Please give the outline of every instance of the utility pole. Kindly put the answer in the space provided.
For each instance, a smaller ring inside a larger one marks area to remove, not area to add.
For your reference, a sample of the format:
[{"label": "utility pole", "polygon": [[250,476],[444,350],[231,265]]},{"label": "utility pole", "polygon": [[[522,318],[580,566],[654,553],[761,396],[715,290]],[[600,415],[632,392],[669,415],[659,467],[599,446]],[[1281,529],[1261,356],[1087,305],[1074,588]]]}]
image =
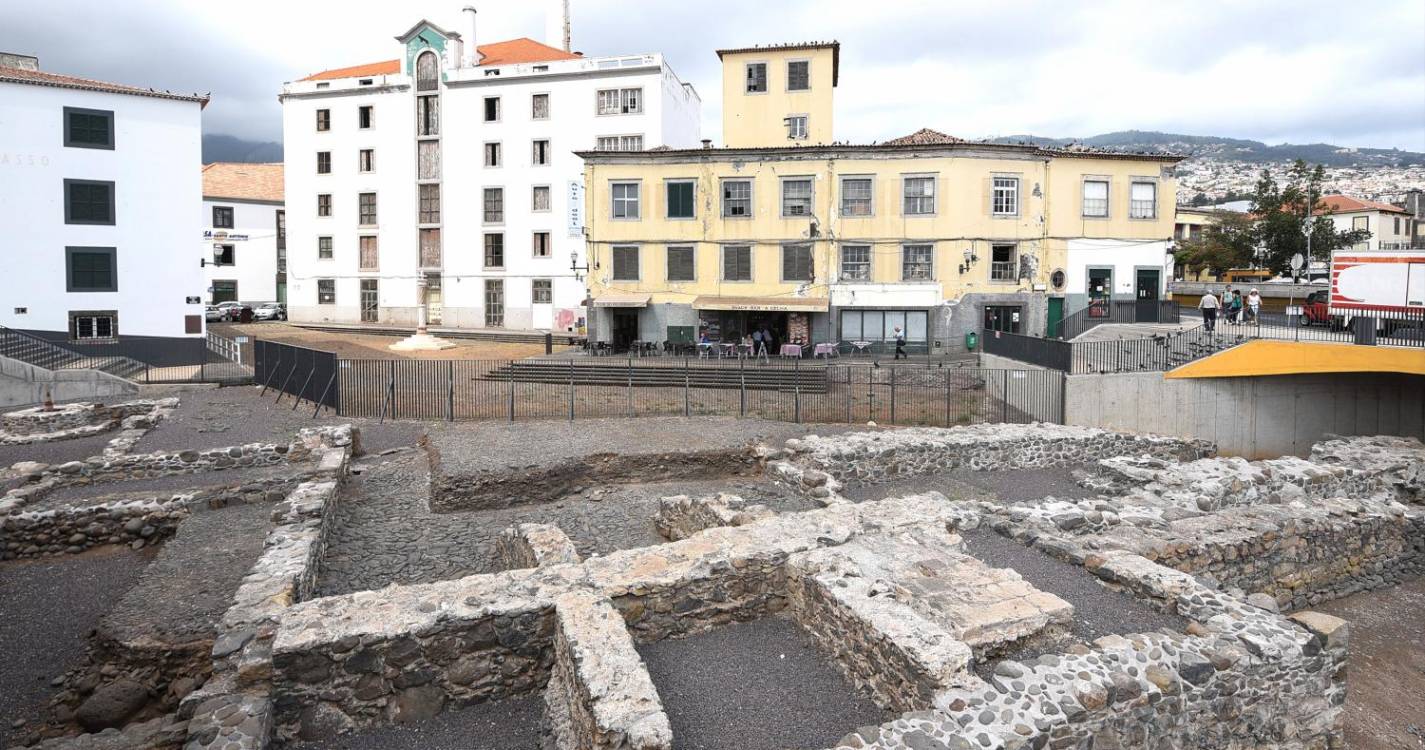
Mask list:
[{"label": "utility pole", "polygon": [[562,0],[563,47],[564,51],[571,52],[570,10],[569,4],[569,0]]}]

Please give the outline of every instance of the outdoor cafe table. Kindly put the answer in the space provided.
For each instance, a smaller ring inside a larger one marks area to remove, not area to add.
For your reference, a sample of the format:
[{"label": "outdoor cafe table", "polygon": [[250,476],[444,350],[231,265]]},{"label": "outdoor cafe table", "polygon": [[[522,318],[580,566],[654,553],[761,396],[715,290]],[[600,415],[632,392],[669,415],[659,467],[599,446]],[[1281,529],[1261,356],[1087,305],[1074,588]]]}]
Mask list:
[{"label": "outdoor cafe table", "polygon": [[798,358],[802,356],[803,346],[796,344],[782,344],[779,353],[781,357],[793,358]]},{"label": "outdoor cafe table", "polygon": [[824,356],[828,358],[839,355],[838,343],[833,343],[825,342],[823,343],[817,343],[814,348],[814,358]]}]

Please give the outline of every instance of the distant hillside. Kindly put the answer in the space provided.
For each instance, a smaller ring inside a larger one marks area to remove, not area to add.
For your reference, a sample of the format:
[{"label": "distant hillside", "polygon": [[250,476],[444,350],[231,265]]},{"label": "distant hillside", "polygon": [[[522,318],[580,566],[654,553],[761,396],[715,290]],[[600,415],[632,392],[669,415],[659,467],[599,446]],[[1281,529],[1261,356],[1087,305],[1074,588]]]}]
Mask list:
[{"label": "distant hillside", "polygon": [[1310,163],[1336,167],[1353,166],[1398,166],[1425,165],[1425,154],[1395,149],[1350,148],[1324,144],[1283,144],[1271,146],[1258,141],[1210,136],[1198,136],[1150,131],[1129,130],[1097,135],[1086,138],[1055,138],[1027,135],[1014,135],[991,139],[995,142],[1008,143],[1022,142],[1063,147],[1074,144],[1114,150],[1179,153],[1206,160],[1254,162],[1288,162],[1301,159]]},{"label": "distant hillside", "polygon": [[204,164],[216,162],[269,163],[284,161],[282,143],[274,142],[247,141],[233,136],[217,134],[204,134],[202,138],[202,160]]}]

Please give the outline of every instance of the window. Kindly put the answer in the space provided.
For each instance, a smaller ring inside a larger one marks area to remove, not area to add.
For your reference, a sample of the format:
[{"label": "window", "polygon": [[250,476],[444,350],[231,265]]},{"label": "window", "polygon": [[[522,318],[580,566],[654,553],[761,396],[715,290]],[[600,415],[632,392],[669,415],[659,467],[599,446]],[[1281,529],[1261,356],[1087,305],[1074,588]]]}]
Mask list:
[{"label": "window", "polygon": [[333,256],[333,238],[329,236],[318,236],[318,259],[331,259]]},{"label": "window", "polygon": [[234,228],[234,208],[229,206],[212,206],[212,226],[215,228],[225,228],[229,229]]},{"label": "window", "polygon": [[276,249],[282,251],[286,249],[286,223],[284,210],[279,210],[275,212],[275,219]]},{"label": "window", "polygon": [[373,105],[364,105],[358,107],[358,129],[370,129],[373,125]]},{"label": "window", "polygon": [[374,149],[361,149],[359,152],[359,172],[366,173],[374,172]]},{"label": "window", "polygon": [[235,265],[235,246],[230,244],[214,245],[213,265],[218,266],[231,266]]},{"label": "window", "polygon": [[788,130],[788,139],[795,140],[800,140],[808,138],[808,117],[805,115],[793,115],[784,119]]},{"label": "window", "polygon": [[484,143],[484,166],[489,167],[500,167],[502,162],[501,145],[499,142]]},{"label": "window", "polygon": [[115,195],[114,182],[64,179],[63,184],[65,199],[65,223],[70,224],[115,225]]},{"label": "window", "polygon": [[783,217],[795,217],[810,216],[812,212],[812,189],[813,181],[809,178],[797,178],[782,180],[782,204],[781,213]]},{"label": "window", "polygon": [[66,247],[66,291],[71,292],[117,292],[116,249],[112,247],[72,247]]},{"label": "window", "polygon": [[498,122],[500,119],[500,97],[486,97],[484,100],[484,122]]},{"label": "window", "polygon": [[990,275],[991,281],[1013,283],[1018,281],[1018,272],[1016,258],[1016,246],[1012,244],[992,244]]},{"label": "window", "polygon": [[532,211],[542,212],[551,210],[550,199],[550,186],[533,186],[531,203]]},{"label": "window", "polygon": [[1000,216],[1017,216],[1019,212],[1019,177],[995,176],[992,180],[992,197],[991,210],[993,215]]},{"label": "window", "polygon": [[1157,197],[1157,185],[1153,182],[1134,181],[1131,185],[1129,212],[1130,218],[1143,219],[1151,219],[1156,218]]},{"label": "window", "polygon": [[330,194],[317,194],[317,217],[330,217],[332,214],[332,203]]},{"label": "window", "polygon": [[117,313],[113,311],[84,311],[80,312],[70,312],[69,317],[71,339],[76,341],[95,342],[113,341],[117,339],[117,327],[116,323]]},{"label": "window", "polygon": [[667,210],[667,218],[674,219],[690,219],[695,218],[694,196],[695,192],[695,182],[691,180],[671,180],[665,183]]},{"label": "window", "polygon": [[752,248],[748,246],[726,246],[722,248],[723,258],[723,280],[731,282],[752,281],[752,271],[751,260]]},{"label": "window", "polygon": [[934,245],[928,244],[913,244],[902,246],[902,281],[928,281],[934,278],[933,269]]},{"label": "window", "polygon": [[746,93],[762,93],[767,91],[767,68],[766,63],[748,63],[746,66]]},{"label": "window", "polygon": [[360,318],[362,322],[377,322],[379,318],[379,286],[378,279],[360,279],[359,284],[360,306]]},{"label": "window", "polygon": [[799,244],[797,245],[786,245],[782,247],[782,281],[813,281],[813,266],[811,245]]},{"label": "window", "polygon": [[375,193],[360,193],[358,196],[358,208],[359,224],[365,226],[375,225],[377,222],[377,205]]},{"label": "window", "polygon": [[417,98],[417,136],[440,136],[439,125],[439,99],[435,96],[422,96]]},{"label": "window", "polygon": [[1082,215],[1086,217],[1107,217],[1109,213],[1109,182],[1105,180],[1085,180],[1083,184],[1083,198]]},{"label": "window", "polygon": [[316,170],[317,174],[330,174],[331,170],[331,153],[327,151],[316,152]]},{"label": "window", "polygon": [[669,246],[666,251],[666,270],[667,281],[672,282],[695,281],[695,248],[691,246]]},{"label": "window", "polygon": [[896,328],[901,328],[901,334],[912,347],[923,346],[927,343],[927,328],[929,313],[923,310],[860,310],[842,309],[840,313],[840,338],[845,341],[893,341],[896,336]]},{"label": "window", "polygon": [[930,215],[936,213],[936,178],[932,176],[914,176],[903,178],[903,214],[908,215]]},{"label": "window", "polygon": [[550,141],[541,139],[532,141],[531,163],[536,166],[549,165],[551,156],[550,147]]},{"label": "window", "polygon": [[873,179],[869,177],[846,177],[841,180],[841,215],[845,217],[859,217],[872,215],[873,205]]},{"label": "window", "polygon": [[845,281],[871,281],[871,247],[867,245],[843,245],[840,249],[840,280]]},{"label": "window", "polygon": [[641,151],[643,147],[643,137],[639,135],[626,135],[624,136],[601,136],[596,139],[596,150],[603,151]]},{"label": "window", "polygon": [[238,301],[238,284],[237,280],[226,280],[216,279],[211,282],[212,290],[210,304],[216,304],[231,301]]},{"label": "window", "polygon": [[787,64],[787,91],[804,91],[810,89],[809,80],[809,61],[789,61]]},{"label": "window", "polygon": [[378,238],[374,236],[359,236],[359,270],[366,271],[373,271],[379,269],[378,246]]},{"label": "window", "polygon": [[727,180],[722,183],[723,202],[722,207],[722,216],[727,217],[752,217],[752,184],[750,180]]},{"label": "window", "polygon": [[420,228],[418,232],[418,244],[419,260],[421,268],[439,268],[442,263],[442,253],[441,232],[440,228]]},{"label": "window", "polygon": [[552,279],[532,279],[532,304],[552,304]]},{"label": "window", "polygon": [[612,218],[617,219],[640,219],[640,183],[634,182],[617,182],[611,184],[612,206]]},{"label": "window", "polygon": [[417,179],[422,180],[432,180],[440,178],[441,162],[441,143],[435,140],[418,141],[418,168]]},{"label": "window", "polygon": [[318,297],[318,305],[334,305],[336,301],[335,283],[335,279],[317,279]]},{"label": "window", "polygon": [[438,60],[434,51],[421,54],[417,59],[416,69],[417,91],[433,91],[437,89],[439,78]]},{"label": "window", "polygon": [[503,280],[493,279],[486,279],[484,284],[485,292],[485,326],[493,328],[504,327],[504,295]]},{"label": "window", "polygon": [[441,219],[441,201],[440,186],[436,184],[423,184],[418,187],[419,196],[418,223],[427,224],[439,223]]},{"label": "window", "polygon": [[483,193],[483,222],[488,223],[503,223],[503,188],[484,188]]},{"label": "window", "polygon": [[69,147],[111,150],[114,148],[113,111],[63,107],[64,125],[64,146]]},{"label": "window", "polygon": [[550,106],[549,94],[545,93],[533,94],[531,100],[531,117],[535,120],[547,120],[550,116],[549,104]]},{"label": "window", "polygon": [[612,250],[613,269],[612,274],[612,281],[636,281],[640,279],[639,246],[614,246]]},{"label": "window", "polygon": [[550,232],[544,231],[538,231],[533,233],[532,238],[532,255],[536,258],[546,258],[551,257],[551,236]]},{"label": "window", "polygon": [[504,254],[503,233],[484,233],[484,268],[504,268]]},{"label": "window", "polygon": [[330,109],[318,109],[316,112],[316,130],[319,132],[325,132],[330,130]]},{"label": "window", "polygon": [[597,91],[597,115],[638,114],[642,112],[642,88],[625,88],[623,89],[606,89]]}]

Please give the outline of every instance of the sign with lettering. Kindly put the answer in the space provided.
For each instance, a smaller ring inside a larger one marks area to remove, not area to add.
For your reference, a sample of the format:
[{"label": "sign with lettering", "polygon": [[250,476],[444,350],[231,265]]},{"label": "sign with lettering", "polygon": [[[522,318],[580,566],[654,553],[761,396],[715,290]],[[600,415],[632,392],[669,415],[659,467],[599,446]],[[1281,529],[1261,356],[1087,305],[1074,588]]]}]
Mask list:
[{"label": "sign with lettering", "polygon": [[572,238],[582,238],[584,234],[584,197],[585,189],[581,180],[570,180],[568,183],[567,200],[568,224],[568,236]]},{"label": "sign with lettering", "polygon": [[224,231],[204,230],[204,240],[217,241],[245,241],[249,239],[249,236],[245,234],[231,233]]}]

